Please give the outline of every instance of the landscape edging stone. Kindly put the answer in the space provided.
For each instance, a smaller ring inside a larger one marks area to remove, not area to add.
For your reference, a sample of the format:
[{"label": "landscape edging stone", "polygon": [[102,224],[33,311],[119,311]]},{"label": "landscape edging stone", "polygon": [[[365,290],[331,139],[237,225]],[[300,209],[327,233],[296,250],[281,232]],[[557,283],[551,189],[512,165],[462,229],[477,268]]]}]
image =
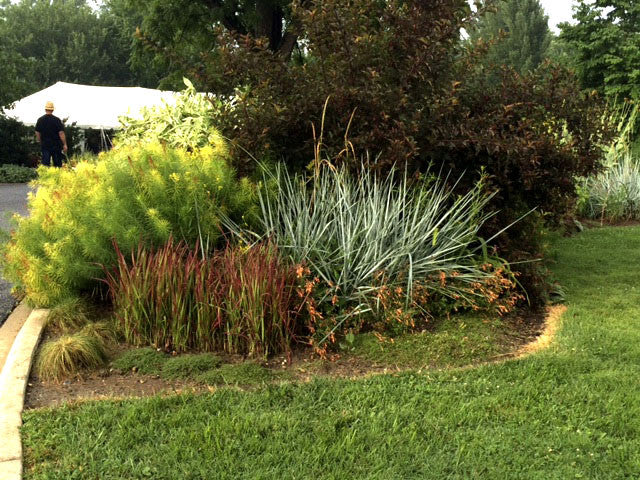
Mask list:
[{"label": "landscape edging stone", "polygon": [[2,438],[0,445],[0,480],[20,480],[22,475],[22,447],[20,433],[20,428],[22,424],[21,416],[24,404],[25,393],[34,354],[44,328],[49,311],[44,309],[35,309],[30,314],[16,337],[0,374],[0,434]]}]

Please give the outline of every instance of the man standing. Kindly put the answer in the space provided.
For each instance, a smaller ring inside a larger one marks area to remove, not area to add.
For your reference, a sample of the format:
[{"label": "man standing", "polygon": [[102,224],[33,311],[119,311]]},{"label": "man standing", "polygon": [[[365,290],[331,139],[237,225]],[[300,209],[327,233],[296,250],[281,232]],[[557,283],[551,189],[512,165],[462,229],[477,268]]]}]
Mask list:
[{"label": "man standing", "polygon": [[37,120],[36,127],[36,137],[42,148],[42,164],[49,167],[52,157],[54,167],[62,167],[62,150],[66,153],[68,149],[62,121],[57,117],[53,115],[54,105],[50,100],[45,106],[45,114]]}]

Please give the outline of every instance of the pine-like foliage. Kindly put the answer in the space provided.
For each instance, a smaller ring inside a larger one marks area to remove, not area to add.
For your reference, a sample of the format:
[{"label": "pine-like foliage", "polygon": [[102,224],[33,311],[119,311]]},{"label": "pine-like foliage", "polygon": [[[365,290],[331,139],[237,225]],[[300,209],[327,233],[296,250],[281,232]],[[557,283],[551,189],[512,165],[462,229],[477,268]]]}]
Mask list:
[{"label": "pine-like foliage", "polygon": [[477,28],[469,32],[471,39],[475,41],[479,39],[488,40],[500,36],[500,31],[504,32],[505,37],[492,46],[485,61],[498,65],[507,65],[522,73],[533,70],[544,60],[551,40],[551,36],[548,24],[548,18],[538,0],[506,0],[499,3],[497,12],[486,14],[478,23]]},{"label": "pine-like foliage", "polygon": [[156,144],[120,148],[104,154],[96,161],[80,161],[74,169],[40,169],[36,192],[29,197],[30,217],[19,219],[8,243],[4,246],[3,265],[4,275],[25,293],[29,302],[36,305],[49,306],[70,295],[93,290],[99,283],[103,266],[116,265],[116,255],[113,248],[114,239],[126,252],[141,242],[146,245],[162,245],[171,235],[192,245],[198,242],[213,245],[220,237],[219,214],[231,215],[242,222],[254,209],[252,184],[245,180],[238,180],[226,159],[226,145],[219,139],[215,144],[189,152]]}]

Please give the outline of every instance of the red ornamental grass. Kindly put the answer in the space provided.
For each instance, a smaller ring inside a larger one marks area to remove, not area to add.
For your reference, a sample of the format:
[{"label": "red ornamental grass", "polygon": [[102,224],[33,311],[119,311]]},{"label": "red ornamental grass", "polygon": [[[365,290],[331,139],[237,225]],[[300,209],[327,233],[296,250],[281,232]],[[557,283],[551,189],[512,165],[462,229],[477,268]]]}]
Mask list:
[{"label": "red ornamental grass", "polygon": [[117,319],[127,341],[139,345],[149,344],[178,351],[193,350],[208,351],[221,350],[258,356],[289,351],[292,342],[297,339],[298,323],[305,299],[296,294],[297,271],[281,259],[275,246],[268,244],[258,245],[246,251],[230,247],[205,260],[197,249],[190,249],[184,244],[170,240],[158,250],[148,250],[140,245],[128,260],[115,245],[118,261],[115,269],[107,272],[106,281],[109,286]]}]

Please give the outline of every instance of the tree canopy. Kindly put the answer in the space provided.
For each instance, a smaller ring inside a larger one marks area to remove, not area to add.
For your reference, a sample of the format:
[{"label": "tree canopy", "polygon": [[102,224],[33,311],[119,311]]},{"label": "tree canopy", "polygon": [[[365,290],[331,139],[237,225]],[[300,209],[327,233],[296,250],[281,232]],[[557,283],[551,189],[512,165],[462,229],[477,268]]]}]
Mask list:
[{"label": "tree canopy", "polygon": [[579,0],[572,16],[578,22],[574,25],[566,23],[560,25],[562,39],[571,45],[576,51],[576,70],[582,84],[585,88],[595,89],[615,98],[640,98],[640,2],[625,0]]},{"label": "tree canopy", "polygon": [[544,60],[551,41],[551,35],[548,25],[548,18],[538,0],[504,0],[498,4],[496,12],[489,12],[479,20],[477,27],[469,32],[471,41],[496,39],[496,43],[492,45],[485,60],[495,64],[504,64],[512,67],[517,71],[521,73],[533,70]]},{"label": "tree canopy", "polygon": [[16,4],[3,0],[0,4],[0,59],[3,65],[0,75],[3,85],[0,101],[0,106],[59,81],[63,81],[96,85],[115,85],[122,86],[140,84],[140,76],[135,74],[128,65],[132,39],[121,34],[116,18],[107,14],[100,15],[89,7],[85,0],[23,0]]}]

